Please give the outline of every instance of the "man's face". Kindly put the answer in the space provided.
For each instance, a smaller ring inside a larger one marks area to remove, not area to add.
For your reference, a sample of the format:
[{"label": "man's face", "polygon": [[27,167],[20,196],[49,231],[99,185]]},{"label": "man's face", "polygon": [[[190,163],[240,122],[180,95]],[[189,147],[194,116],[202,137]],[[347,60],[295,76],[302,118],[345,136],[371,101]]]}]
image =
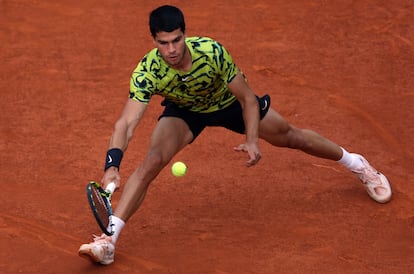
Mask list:
[{"label": "man's face", "polygon": [[179,28],[171,32],[158,32],[154,38],[154,42],[160,53],[165,62],[169,64],[172,68],[178,68],[183,65],[182,63],[186,50],[185,39],[185,35]]}]

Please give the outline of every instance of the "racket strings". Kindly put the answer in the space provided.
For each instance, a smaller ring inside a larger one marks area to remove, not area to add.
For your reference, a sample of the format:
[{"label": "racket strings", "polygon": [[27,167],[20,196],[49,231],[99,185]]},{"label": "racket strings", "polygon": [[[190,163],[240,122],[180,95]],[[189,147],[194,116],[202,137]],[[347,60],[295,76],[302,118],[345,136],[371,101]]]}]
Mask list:
[{"label": "racket strings", "polygon": [[107,198],[101,195],[103,194],[97,189],[95,188],[91,188],[93,189],[92,194],[93,200],[95,205],[96,211],[99,216],[100,219],[104,226],[110,225],[109,224],[109,217],[107,203],[103,200]]}]

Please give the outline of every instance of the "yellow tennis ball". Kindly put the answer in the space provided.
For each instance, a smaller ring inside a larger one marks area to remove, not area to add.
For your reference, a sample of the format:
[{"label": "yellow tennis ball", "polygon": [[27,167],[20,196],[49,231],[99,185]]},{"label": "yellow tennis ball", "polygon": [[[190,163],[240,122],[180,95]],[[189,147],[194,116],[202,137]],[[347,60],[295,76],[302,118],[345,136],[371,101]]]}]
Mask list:
[{"label": "yellow tennis ball", "polygon": [[172,166],[172,168],[171,169],[174,176],[179,177],[184,176],[186,173],[187,169],[186,165],[182,162],[175,162]]}]

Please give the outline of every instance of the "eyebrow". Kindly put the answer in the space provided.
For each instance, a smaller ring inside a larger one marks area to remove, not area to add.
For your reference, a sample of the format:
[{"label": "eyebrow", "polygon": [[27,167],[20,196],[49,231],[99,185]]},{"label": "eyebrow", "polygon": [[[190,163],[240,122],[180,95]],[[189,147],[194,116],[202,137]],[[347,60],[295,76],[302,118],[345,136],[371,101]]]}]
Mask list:
[{"label": "eyebrow", "polygon": [[[170,41],[172,42],[176,42],[182,39],[183,35],[179,35],[175,38]],[[171,42],[169,41],[159,39],[155,39],[160,43],[166,43]]]}]

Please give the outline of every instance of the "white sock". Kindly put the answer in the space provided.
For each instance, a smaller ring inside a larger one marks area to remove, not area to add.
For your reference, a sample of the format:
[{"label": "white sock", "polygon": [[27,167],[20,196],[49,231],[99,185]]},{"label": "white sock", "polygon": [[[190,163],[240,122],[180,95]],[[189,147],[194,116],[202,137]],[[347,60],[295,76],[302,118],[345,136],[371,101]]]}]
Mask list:
[{"label": "white sock", "polygon": [[362,163],[356,155],[350,153],[343,148],[341,146],[343,153],[342,157],[338,162],[350,170],[355,170],[361,167],[362,167]]},{"label": "white sock", "polygon": [[114,232],[115,233],[111,236],[112,242],[115,245],[116,242],[125,224],[125,222],[121,219],[113,215],[111,217],[110,215],[112,225],[113,225],[112,229]]}]

